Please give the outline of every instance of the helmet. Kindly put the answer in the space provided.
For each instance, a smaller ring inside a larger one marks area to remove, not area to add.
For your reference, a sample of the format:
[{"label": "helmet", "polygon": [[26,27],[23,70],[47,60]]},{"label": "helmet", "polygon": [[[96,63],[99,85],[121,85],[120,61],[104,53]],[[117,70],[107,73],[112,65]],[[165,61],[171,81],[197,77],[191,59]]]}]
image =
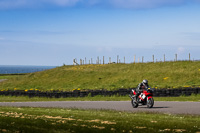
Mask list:
[{"label": "helmet", "polygon": [[141,82],[146,85],[148,84],[148,80],[145,79]]}]

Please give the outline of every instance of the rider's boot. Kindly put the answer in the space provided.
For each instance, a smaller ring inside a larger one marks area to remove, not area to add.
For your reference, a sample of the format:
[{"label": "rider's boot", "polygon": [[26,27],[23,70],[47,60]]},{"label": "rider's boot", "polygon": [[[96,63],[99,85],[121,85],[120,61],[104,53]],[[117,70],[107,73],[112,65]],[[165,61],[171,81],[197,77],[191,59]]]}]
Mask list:
[{"label": "rider's boot", "polygon": [[139,102],[139,93],[136,94],[136,100],[138,104]]}]

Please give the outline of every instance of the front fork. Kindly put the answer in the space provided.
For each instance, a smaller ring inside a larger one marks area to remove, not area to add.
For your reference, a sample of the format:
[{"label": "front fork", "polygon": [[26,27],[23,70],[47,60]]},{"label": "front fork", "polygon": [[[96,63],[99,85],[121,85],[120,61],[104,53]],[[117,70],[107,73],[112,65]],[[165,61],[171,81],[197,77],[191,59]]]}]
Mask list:
[{"label": "front fork", "polygon": [[129,94],[129,96],[133,101],[135,96],[130,94]]},{"label": "front fork", "polygon": [[147,98],[147,102],[151,97],[152,99],[152,96],[148,96]]},{"label": "front fork", "polygon": [[129,97],[134,101],[137,103],[138,103],[136,95],[130,95],[129,93]]},{"label": "front fork", "polygon": [[148,96],[147,99],[147,104],[149,100],[149,99],[153,97],[152,96]]}]

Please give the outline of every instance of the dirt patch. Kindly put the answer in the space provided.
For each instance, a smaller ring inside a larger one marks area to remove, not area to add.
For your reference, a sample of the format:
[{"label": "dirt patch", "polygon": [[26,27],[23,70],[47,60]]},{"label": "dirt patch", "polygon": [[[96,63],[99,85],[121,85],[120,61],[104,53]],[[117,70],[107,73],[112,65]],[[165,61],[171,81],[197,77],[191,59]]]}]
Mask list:
[{"label": "dirt patch", "polygon": [[0,82],[6,81],[8,79],[0,79]]}]

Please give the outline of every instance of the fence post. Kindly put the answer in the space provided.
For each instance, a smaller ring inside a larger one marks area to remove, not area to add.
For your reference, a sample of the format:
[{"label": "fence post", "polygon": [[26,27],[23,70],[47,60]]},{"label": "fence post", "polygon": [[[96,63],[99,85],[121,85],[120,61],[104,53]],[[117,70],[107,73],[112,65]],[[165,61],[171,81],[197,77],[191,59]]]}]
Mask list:
[{"label": "fence post", "polygon": [[93,64],[93,61],[91,57],[91,64]]},{"label": "fence post", "polygon": [[85,64],[87,64],[86,60],[86,56],[85,59]]},{"label": "fence post", "polygon": [[189,62],[190,60],[190,52],[189,54]]},{"label": "fence post", "polygon": [[117,55],[117,65],[119,62],[119,55]]},{"label": "fence post", "polygon": [[99,64],[99,55],[97,58],[97,64]]},{"label": "fence post", "polygon": [[82,65],[82,59],[80,59],[80,65]]},{"label": "fence post", "polygon": [[153,61],[154,64],[154,55],[152,55]]},{"label": "fence post", "polygon": [[103,66],[105,64],[104,59],[104,55],[103,58]]},{"label": "fence post", "polygon": [[142,56],[142,64],[144,61],[144,56]]},{"label": "fence post", "polygon": [[175,61],[177,61],[177,54],[175,54]]},{"label": "fence post", "polygon": [[135,64],[136,55],[134,55],[134,62]]},{"label": "fence post", "polygon": [[165,61],[165,53],[164,55],[164,63]]},{"label": "fence post", "polygon": [[109,57],[109,64],[111,64],[111,57]]},{"label": "fence post", "polygon": [[76,64],[75,62],[76,62],[74,58],[73,61],[73,65],[77,65]]}]

